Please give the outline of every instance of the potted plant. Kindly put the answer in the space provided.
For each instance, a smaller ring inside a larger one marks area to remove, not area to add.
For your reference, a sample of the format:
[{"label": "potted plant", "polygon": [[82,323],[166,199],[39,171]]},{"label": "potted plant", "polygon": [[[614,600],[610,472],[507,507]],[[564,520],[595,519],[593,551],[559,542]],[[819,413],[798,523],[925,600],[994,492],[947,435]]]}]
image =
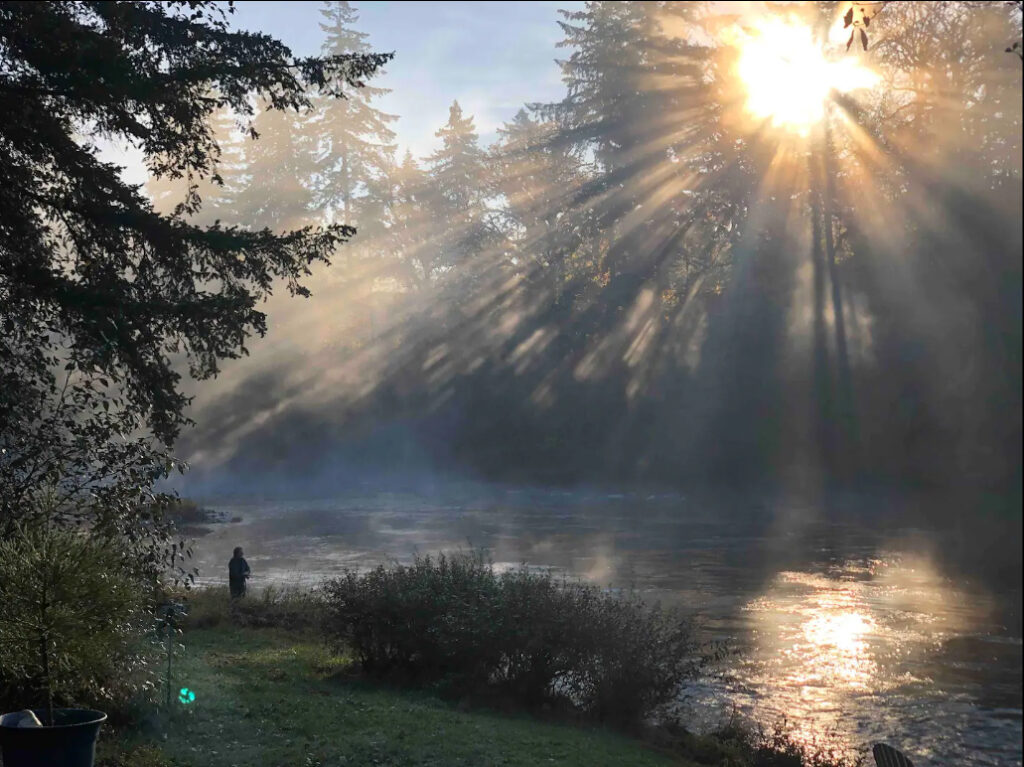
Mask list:
[{"label": "potted plant", "polygon": [[0,542],[0,668],[9,679],[22,680],[21,688],[34,706],[0,716],[0,744],[4,767],[92,767],[97,733],[107,714],[88,708],[55,707],[56,703],[92,694],[132,633],[131,628],[142,604],[139,584],[127,574],[116,548],[85,529],[58,527],[44,517],[32,523],[14,526],[13,534]]}]

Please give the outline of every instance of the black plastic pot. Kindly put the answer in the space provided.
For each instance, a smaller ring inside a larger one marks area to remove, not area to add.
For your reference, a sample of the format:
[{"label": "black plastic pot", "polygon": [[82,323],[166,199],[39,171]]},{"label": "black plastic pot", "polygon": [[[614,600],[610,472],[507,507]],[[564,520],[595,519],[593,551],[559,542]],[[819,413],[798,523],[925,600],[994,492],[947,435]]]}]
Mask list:
[{"label": "black plastic pot", "polygon": [[[17,726],[23,716],[20,712],[0,715],[0,750],[2,754],[4,767],[94,767],[95,745],[101,724],[108,717],[103,712],[84,709],[54,709],[54,724],[50,726],[23,727]],[[46,722],[46,712],[38,709],[33,712],[42,721]]]}]

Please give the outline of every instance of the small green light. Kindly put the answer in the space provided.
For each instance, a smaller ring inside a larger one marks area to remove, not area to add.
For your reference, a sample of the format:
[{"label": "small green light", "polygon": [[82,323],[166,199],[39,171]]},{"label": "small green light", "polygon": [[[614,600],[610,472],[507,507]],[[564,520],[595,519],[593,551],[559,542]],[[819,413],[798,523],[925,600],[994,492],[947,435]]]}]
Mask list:
[{"label": "small green light", "polygon": [[196,697],[195,692],[184,686],[179,692],[179,702],[185,705],[187,705],[195,701]]}]

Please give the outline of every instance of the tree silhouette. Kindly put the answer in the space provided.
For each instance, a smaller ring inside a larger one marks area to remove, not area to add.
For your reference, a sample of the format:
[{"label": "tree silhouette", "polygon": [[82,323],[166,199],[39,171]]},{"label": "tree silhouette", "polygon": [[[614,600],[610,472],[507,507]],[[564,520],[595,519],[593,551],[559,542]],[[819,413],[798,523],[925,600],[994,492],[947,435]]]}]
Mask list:
[{"label": "tree silhouette", "polygon": [[242,134],[236,117],[225,107],[210,115],[210,127],[217,146],[216,172],[209,177],[181,176],[150,176],[146,184],[146,190],[153,202],[154,209],[160,214],[186,216],[191,223],[198,225],[211,225],[217,221],[227,224],[238,223],[234,202],[244,181],[244,160],[243,149],[246,136]]},{"label": "tree silhouette", "polygon": [[[243,117],[253,115],[252,94],[262,94],[270,111],[280,114],[309,105],[308,87],[335,96],[359,86],[390,57],[360,53],[296,59],[286,47],[267,35],[230,30],[226,16],[232,10],[217,3],[10,2],[0,6],[0,84],[5,106],[0,122],[0,348],[0,526],[20,515],[26,493],[47,475],[61,483],[61,509],[72,509],[135,540],[160,536],[137,502],[174,463],[169,450],[187,419],[180,361],[187,360],[190,374],[199,380],[216,374],[221,360],[245,354],[247,337],[266,332],[266,319],[258,304],[280,280],[292,294],[306,295],[302,280],[312,263],[326,260],[353,231],[340,225],[278,233],[219,225],[203,227],[157,212],[146,196],[97,155],[100,136],[130,141],[141,150],[148,170],[157,177],[211,179],[217,171],[218,145],[209,117],[223,108]],[[162,558],[159,549],[149,548],[151,562]]]},{"label": "tree silhouette", "polygon": [[421,288],[430,282],[432,262],[431,244],[425,234],[430,230],[432,223],[427,201],[429,196],[426,173],[408,150],[400,163],[393,167],[388,177],[393,190],[390,205],[390,224],[385,250],[397,261],[400,283],[407,288]]},{"label": "tree silhouette", "polygon": [[431,278],[453,275],[460,278],[469,274],[463,268],[467,268],[474,256],[486,247],[490,233],[486,219],[486,179],[483,150],[478,146],[478,136],[471,116],[464,116],[461,107],[456,100],[450,107],[448,122],[434,134],[442,140],[442,146],[427,158],[430,181],[428,202],[433,216],[444,226],[432,245],[435,251],[427,270]]},{"label": "tree silhouette", "polygon": [[246,227],[258,229],[267,228],[276,232],[299,228],[311,224],[314,219],[312,187],[316,168],[313,140],[308,130],[309,116],[305,113],[295,113],[265,108],[253,120],[252,127],[259,138],[244,142],[242,150],[242,162],[244,181],[231,206],[234,219],[245,223]]},{"label": "tree silhouette", "polygon": [[[318,206],[334,211],[338,220],[348,223],[357,223],[362,218],[360,204],[369,192],[367,184],[386,170],[394,151],[394,133],[389,126],[398,118],[372,107],[371,101],[390,92],[385,88],[367,85],[343,99],[332,99],[322,105],[311,128],[317,136],[319,157],[316,201]],[[358,13],[344,0],[326,3],[321,12],[325,20],[319,25],[325,34],[322,50],[325,55],[366,54],[370,49],[366,35],[352,27],[358,21]],[[367,205],[372,206],[375,200],[365,200]]]}]

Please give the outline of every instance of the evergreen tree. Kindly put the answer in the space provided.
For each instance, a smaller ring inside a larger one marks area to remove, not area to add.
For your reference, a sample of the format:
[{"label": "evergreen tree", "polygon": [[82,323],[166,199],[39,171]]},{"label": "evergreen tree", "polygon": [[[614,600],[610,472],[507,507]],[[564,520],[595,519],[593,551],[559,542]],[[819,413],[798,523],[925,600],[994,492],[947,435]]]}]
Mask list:
[{"label": "evergreen tree", "polygon": [[558,46],[573,49],[569,58],[559,62],[568,94],[562,101],[543,110],[571,132],[571,141],[579,148],[586,145],[592,150],[597,161],[606,171],[623,166],[642,140],[641,136],[664,119],[653,108],[650,83],[643,82],[645,74],[650,74],[658,53],[653,39],[657,34],[656,16],[662,3],[602,2],[587,2],[584,11],[561,11],[565,19],[559,23],[566,37]]},{"label": "evergreen tree", "polygon": [[207,177],[200,177],[185,175],[175,178],[164,176],[152,176],[147,180],[146,189],[157,212],[166,215],[186,215],[191,223],[198,225],[211,225],[217,221],[230,225],[239,223],[234,206],[235,198],[241,190],[244,167],[244,137],[238,124],[238,120],[229,109],[223,108],[213,113],[209,120],[210,130],[217,144],[217,154],[214,174]]},{"label": "evergreen tree", "polygon": [[456,101],[450,106],[448,122],[434,134],[442,140],[442,146],[428,158],[430,183],[429,203],[436,226],[441,230],[434,242],[434,255],[426,265],[427,277],[434,278],[460,271],[469,265],[475,255],[481,254],[494,237],[488,225],[486,201],[487,179],[483,150],[478,146],[478,136],[471,116],[464,116],[460,105]]},{"label": "evergreen tree", "polygon": [[428,177],[408,150],[401,163],[395,166],[391,177],[393,181],[393,194],[390,210],[389,249],[396,261],[396,273],[401,274],[400,281],[408,289],[418,289],[428,283],[431,277],[432,257],[432,245],[426,235],[432,225],[431,213],[428,204]]},{"label": "evergreen tree", "polygon": [[582,11],[562,12],[566,20],[560,23],[566,37],[560,46],[572,49],[571,55],[560,63],[568,94],[560,103],[538,106],[538,113],[559,123],[563,139],[578,155],[593,155],[599,172],[585,192],[595,204],[583,207],[610,238],[605,264],[611,283],[605,297],[614,311],[631,301],[639,285],[653,277],[664,283],[674,271],[669,259],[684,250],[682,244],[696,206],[683,177],[692,171],[707,172],[708,140],[715,135],[714,113],[706,107],[708,49],[689,43],[679,29],[692,29],[702,4],[604,2],[588,2]]},{"label": "evergreen tree", "polygon": [[[385,88],[365,85],[344,99],[330,99],[323,104],[316,121],[311,127],[317,136],[319,157],[315,201],[319,207],[329,209],[335,218],[360,227],[360,241],[367,239],[363,221],[372,221],[380,203],[373,195],[379,190],[372,182],[386,172],[393,160],[395,134],[388,126],[398,118],[371,106],[374,100],[391,91]],[[366,34],[353,29],[359,14],[347,1],[337,0],[326,3],[321,12],[325,20],[320,25],[326,36],[321,49],[325,55],[363,54],[370,50]]]},{"label": "evergreen tree", "polygon": [[[503,387],[531,405],[514,410],[495,401],[483,402],[479,411],[505,413],[503,425],[552,450],[543,461],[568,467],[575,461],[601,463],[608,471],[678,470],[671,457],[652,449],[655,431],[668,445],[683,425],[682,405],[687,402],[688,374],[675,366],[682,328],[702,311],[683,313],[683,304],[691,300],[689,287],[700,284],[720,246],[733,229],[722,225],[722,217],[736,214],[703,193],[705,185],[721,192],[711,177],[717,175],[716,114],[708,108],[710,49],[689,43],[699,8],[679,3],[588,2],[582,11],[563,12],[564,46],[572,52],[561,64],[567,95],[558,103],[530,107],[540,125],[521,115],[502,133],[506,160],[500,184],[515,226],[539,235],[519,238],[516,249],[540,264],[561,263],[563,271],[549,307],[535,308],[536,326],[559,329],[557,336],[541,344],[523,327],[507,346],[536,349],[535,378],[518,363],[514,385],[499,371],[484,388],[496,393]],[[560,406],[537,417],[530,411],[537,391]],[[578,445],[592,446],[593,452],[581,460]],[[705,263],[699,275],[681,265]],[[516,144],[534,145],[532,150],[518,151]]]},{"label": "evergreen tree", "polygon": [[267,228],[278,231],[306,226],[314,220],[312,187],[316,166],[313,143],[306,128],[309,114],[288,112],[264,108],[254,119],[253,128],[259,138],[246,141],[243,147],[244,181],[231,207],[235,219],[254,229]]},{"label": "evergreen tree", "polygon": [[355,220],[360,222],[357,242],[353,243],[358,251],[362,251],[371,256],[385,256],[386,252],[383,242],[395,222],[394,209],[396,199],[399,167],[396,163],[393,154],[383,154],[379,159],[379,170],[363,181],[363,193],[356,200],[357,211]]},{"label": "evergreen tree", "polygon": [[517,265],[530,271],[545,271],[550,278],[550,283],[557,291],[566,277],[570,259],[580,246],[581,232],[569,225],[565,214],[575,203],[587,176],[584,162],[559,139],[557,124],[532,119],[527,109],[521,109],[512,120],[498,130],[499,138],[489,153],[490,182],[493,196],[503,201],[503,228]]}]

